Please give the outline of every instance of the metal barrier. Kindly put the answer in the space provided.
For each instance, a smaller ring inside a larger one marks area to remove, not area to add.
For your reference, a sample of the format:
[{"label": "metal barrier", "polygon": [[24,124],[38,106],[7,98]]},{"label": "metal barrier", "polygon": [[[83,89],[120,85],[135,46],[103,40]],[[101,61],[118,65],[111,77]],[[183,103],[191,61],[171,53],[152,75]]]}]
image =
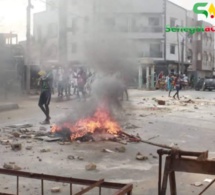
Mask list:
[{"label": "metal barrier", "polygon": [[[12,176],[16,176],[17,180],[17,184],[16,195],[19,195],[19,177],[42,180],[41,181],[41,195],[44,195],[44,181],[49,181],[66,183],[70,184],[70,195],[82,195],[97,187],[99,188],[98,195],[102,195],[102,188],[116,189],[117,191],[112,195],[132,195],[133,184],[122,184],[118,183],[106,182],[102,179],[97,181],[95,180],[87,180],[74,178],[51,175],[42,174],[26,172],[11,170],[4,169],[0,169],[0,174],[8,175]],[[73,192],[73,187],[74,183],[76,185],[81,185],[88,186],[79,192],[75,194]],[[10,194],[2,193],[0,192],[1,195],[13,195],[15,194]]]}]

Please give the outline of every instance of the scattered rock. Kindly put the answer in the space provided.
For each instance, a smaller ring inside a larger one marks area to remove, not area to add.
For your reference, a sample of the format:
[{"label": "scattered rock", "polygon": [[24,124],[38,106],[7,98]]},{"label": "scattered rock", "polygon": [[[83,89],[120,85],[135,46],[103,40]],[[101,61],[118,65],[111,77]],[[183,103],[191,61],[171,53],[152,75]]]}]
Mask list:
[{"label": "scattered rock", "polygon": [[125,125],[125,129],[133,129],[140,128],[138,126],[128,123]]},{"label": "scattered rock", "polygon": [[202,186],[203,184],[200,182],[196,182],[190,185],[192,185],[198,187]]},{"label": "scattered rock", "polygon": [[71,142],[58,142],[59,145],[71,145]]},{"label": "scattered rock", "polygon": [[195,104],[194,109],[198,109],[198,108]]},{"label": "scattered rock", "polygon": [[86,164],[85,168],[87,171],[96,170],[97,166],[95,165],[97,164],[91,163],[87,165]]},{"label": "scattered rock", "polygon": [[11,134],[15,137],[17,138],[20,137],[21,134],[18,132],[12,132]]},{"label": "scattered rock", "polygon": [[11,147],[13,151],[18,151],[22,149],[22,145],[19,143],[14,143],[16,144],[11,144]]},{"label": "scattered rock", "polygon": [[149,122],[149,124],[153,124],[153,122]]},{"label": "scattered rock", "polygon": [[167,103],[165,101],[161,100],[157,100],[158,105],[165,105]]},{"label": "scattered rock", "polygon": [[143,114],[139,115],[139,117],[146,117],[148,115],[141,115]]},{"label": "scattered rock", "polygon": [[4,163],[3,168],[6,169],[10,170],[14,170],[18,171],[21,170],[21,167],[17,166],[14,162],[12,163],[11,161],[8,165],[8,163]]},{"label": "scattered rock", "polygon": [[84,159],[83,157],[78,156],[77,159],[81,161],[85,160]]},{"label": "scattered rock", "polygon": [[69,160],[74,160],[76,158],[74,156],[70,155],[67,157]]},{"label": "scattered rock", "polygon": [[136,156],[136,159],[139,160],[148,160],[148,157],[143,155],[139,152],[138,152]]},{"label": "scattered rock", "polygon": [[122,140],[118,141],[118,142],[124,145],[127,145],[127,141],[125,140]]},{"label": "scattered rock", "polygon": [[192,100],[190,99],[186,101],[184,102],[186,103],[196,103]]},{"label": "scattered rock", "polygon": [[114,151],[107,149],[103,149],[102,152],[111,153],[115,152]]},{"label": "scattered rock", "polygon": [[32,138],[32,135],[27,135],[23,134],[25,135],[20,135],[20,138],[24,139],[28,139]]},{"label": "scattered rock", "polygon": [[16,165],[14,165],[13,170],[20,171],[21,169],[22,168]]},{"label": "scattered rock", "polygon": [[1,140],[1,144],[4,145],[10,145],[10,141],[8,140]]},{"label": "scattered rock", "polygon": [[4,169],[13,170],[13,165],[5,163],[4,163],[3,167]]},{"label": "scattered rock", "polygon": [[119,147],[115,148],[116,151],[121,153],[125,153],[126,149],[124,146]]},{"label": "scattered rock", "polygon": [[48,149],[41,149],[40,152],[43,153],[50,152],[52,150]]},{"label": "scattered rock", "polygon": [[37,137],[47,136],[49,134],[46,132],[36,132],[35,135]]},{"label": "scattered rock", "polygon": [[39,129],[41,131],[46,131],[47,130],[46,127],[41,126]]},{"label": "scattered rock", "polygon": [[60,187],[53,187],[51,190],[52,193],[59,193],[61,191]]},{"label": "scattered rock", "polygon": [[32,150],[32,146],[28,146],[27,145],[26,150]]}]

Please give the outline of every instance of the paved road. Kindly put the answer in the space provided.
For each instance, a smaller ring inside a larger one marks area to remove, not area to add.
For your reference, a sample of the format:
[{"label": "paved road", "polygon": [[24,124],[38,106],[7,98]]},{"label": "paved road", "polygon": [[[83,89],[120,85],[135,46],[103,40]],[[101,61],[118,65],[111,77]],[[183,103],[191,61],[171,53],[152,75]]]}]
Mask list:
[{"label": "paved road", "polygon": [[[1,157],[0,162],[0,167],[6,162],[15,162],[24,169],[28,171],[51,174],[71,176],[73,177],[97,179],[104,178],[107,180],[127,183],[129,182],[134,183],[134,195],[157,195],[158,159],[152,157],[150,154],[156,155],[157,147],[144,144],[133,144],[131,143],[126,146],[126,153],[112,153],[108,154],[100,152],[102,148],[114,149],[120,145],[116,143],[108,142],[74,144],[66,146],[62,146],[56,143],[49,143],[32,140],[32,143],[27,143],[27,140],[20,140],[24,146],[33,145],[33,151],[26,151],[24,148],[21,152],[12,153],[9,147],[1,146],[0,151]],[[152,140],[152,141],[169,145],[174,143],[178,144],[180,148],[193,151],[210,151],[210,157],[215,157],[215,153],[214,144],[215,140],[214,136],[215,102],[215,92],[181,91],[182,101],[180,102],[167,97],[167,92],[163,91],[146,91],[130,90],[130,101],[124,104],[127,114],[126,121],[139,127],[138,128],[125,130],[129,133],[134,134],[139,134],[144,140],[159,134],[159,137]],[[0,121],[1,127],[11,124],[27,122],[33,123],[36,129],[40,129],[38,123],[44,119],[38,107],[36,98],[31,98],[20,102],[20,109],[18,110],[0,113]],[[214,178],[215,176],[195,175],[182,173],[177,175],[177,185],[179,194],[197,194],[207,183],[202,182],[206,178]],[[78,104],[76,101],[60,102],[52,102],[51,109],[53,123],[66,116],[72,111],[73,107]],[[3,192],[11,192],[15,186],[15,180],[11,180],[10,178],[0,178],[1,182],[4,179],[4,183],[0,182],[0,188]],[[33,192],[28,194],[39,194],[39,183],[32,182],[24,180],[21,184],[21,190],[26,193],[27,189],[35,185]],[[97,163],[98,171],[88,172],[85,171],[85,165],[89,162]],[[60,184],[54,184],[52,183],[47,186],[46,194],[50,194],[51,187],[60,185],[64,195],[68,190],[68,186],[64,186]],[[149,161],[137,161],[135,157],[138,151],[149,157]],[[72,161],[67,159],[68,155],[84,156],[84,161]],[[163,99],[167,101],[167,106],[158,107],[153,98]],[[47,148],[51,148],[51,153],[39,153],[40,149]],[[196,187],[190,185],[199,181],[205,184],[201,187]],[[183,103],[190,98],[194,100],[195,104]],[[214,195],[213,187],[207,194]],[[107,191],[103,194],[108,195],[113,192]],[[43,161],[38,161],[38,155]],[[9,190],[4,188],[9,186]],[[95,195],[94,191],[91,195]]]}]

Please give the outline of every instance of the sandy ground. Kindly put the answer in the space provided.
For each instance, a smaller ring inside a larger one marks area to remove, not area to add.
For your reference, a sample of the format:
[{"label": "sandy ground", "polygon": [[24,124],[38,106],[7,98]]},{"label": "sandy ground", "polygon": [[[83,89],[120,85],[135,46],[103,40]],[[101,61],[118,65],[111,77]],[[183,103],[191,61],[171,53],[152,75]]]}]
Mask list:
[{"label": "sandy ground", "polygon": [[[157,195],[158,169],[157,147],[140,143],[129,143],[125,145],[126,151],[122,153],[115,152],[111,153],[105,153],[100,150],[104,149],[115,150],[116,147],[122,146],[122,144],[112,142],[80,143],[73,143],[69,145],[61,145],[56,142],[49,143],[33,139],[25,139],[15,138],[8,133],[12,131],[10,128],[5,130],[5,126],[21,123],[30,123],[34,126],[28,130],[39,131],[40,127],[39,122],[44,119],[37,105],[37,97],[33,97],[21,101],[19,100],[20,109],[12,111],[0,113],[0,127],[1,129],[0,140],[10,139],[14,143],[18,142],[22,144],[22,150],[18,151],[12,151],[10,146],[6,145],[1,145],[0,150],[0,166],[3,167],[4,163],[9,163],[13,162],[24,171],[88,179],[98,179],[105,178],[106,181],[111,181],[123,183],[130,183],[134,184],[133,195]],[[158,143],[169,145],[177,144],[181,149],[193,151],[203,151],[210,150],[209,157],[211,158],[215,157],[214,140],[215,99],[214,92],[183,91],[181,95],[182,97],[180,101],[167,97],[167,93],[163,91],[146,91],[130,90],[130,101],[124,103],[125,113],[127,122],[138,127],[131,129],[125,129],[126,132],[135,135],[138,133],[142,138],[146,140],[155,136],[151,141]],[[208,183],[204,182],[205,178],[213,179],[215,176],[180,173],[176,173],[178,195],[191,194],[198,194]],[[51,106],[52,120],[53,123],[66,116],[73,108],[74,104],[77,105],[77,100],[62,102],[52,102]],[[41,194],[39,180],[20,179],[20,194],[29,195],[34,195]],[[16,189],[16,178],[14,177],[0,175],[0,191],[7,193],[15,193]],[[69,186],[61,183],[45,182],[45,194],[51,194],[50,189],[57,186],[61,187],[61,194],[69,194]],[[86,171],[85,166],[91,162],[97,164],[97,170],[91,171]],[[145,161],[140,161],[136,160],[136,154],[140,152],[149,158]],[[85,160],[70,160],[66,157],[70,155],[82,157]],[[158,106],[155,98],[167,101],[165,106]],[[107,195],[113,194],[114,190],[104,190],[102,194]],[[212,186],[205,194],[211,195],[215,193]],[[200,182],[204,185],[198,187],[192,186],[191,183]],[[40,152],[41,149],[50,149],[50,151],[45,153]],[[86,194],[91,195],[96,195],[98,190]],[[81,185],[74,188],[75,192],[81,189]],[[192,99],[195,103],[186,103],[188,99]],[[26,146],[32,146],[32,150],[26,150]],[[46,126],[46,130],[49,131],[49,126]]]}]

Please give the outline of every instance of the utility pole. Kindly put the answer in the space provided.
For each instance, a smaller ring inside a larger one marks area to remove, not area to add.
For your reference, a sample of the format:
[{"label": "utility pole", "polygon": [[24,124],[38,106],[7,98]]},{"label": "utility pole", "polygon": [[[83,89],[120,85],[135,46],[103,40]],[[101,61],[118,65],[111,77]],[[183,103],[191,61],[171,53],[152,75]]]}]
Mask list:
[{"label": "utility pole", "polygon": [[26,43],[26,53],[27,61],[26,59],[27,64],[26,62],[27,67],[25,68],[27,68],[26,73],[26,92],[29,93],[30,91],[31,74],[31,67],[30,69],[31,61],[31,10],[32,6],[31,4],[31,0],[28,0],[27,11],[27,21],[26,38],[27,38]]},{"label": "utility pole", "polygon": [[[68,33],[67,26],[67,20],[68,14],[67,16],[68,2],[70,1],[66,0],[60,0],[59,3],[58,18],[59,16],[59,61],[61,65],[65,66],[67,65],[68,57],[68,53],[67,46],[68,48],[67,33]],[[70,42],[69,44],[71,44]]]},{"label": "utility pole", "polygon": [[179,33],[177,30],[177,38],[178,52],[178,66],[177,71],[179,74],[180,70],[180,46],[179,37]]},{"label": "utility pole", "polygon": [[181,73],[184,74],[184,37],[181,43]]}]

